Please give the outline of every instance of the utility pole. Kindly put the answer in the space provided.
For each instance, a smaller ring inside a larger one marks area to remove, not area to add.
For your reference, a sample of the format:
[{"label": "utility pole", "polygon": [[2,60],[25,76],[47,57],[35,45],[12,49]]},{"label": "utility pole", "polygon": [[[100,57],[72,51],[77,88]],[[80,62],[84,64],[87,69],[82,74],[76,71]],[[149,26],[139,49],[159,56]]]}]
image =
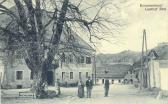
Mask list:
[{"label": "utility pole", "polygon": [[[143,33],[142,47],[141,60],[141,76],[140,87],[141,91],[144,87],[145,85],[146,87],[146,83],[144,78],[145,76],[144,77],[145,72],[144,67],[144,60],[147,54],[147,42],[146,35],[146,31],[144,28]],[[145,48],[145,49],[144,50],[144,48]]]}]

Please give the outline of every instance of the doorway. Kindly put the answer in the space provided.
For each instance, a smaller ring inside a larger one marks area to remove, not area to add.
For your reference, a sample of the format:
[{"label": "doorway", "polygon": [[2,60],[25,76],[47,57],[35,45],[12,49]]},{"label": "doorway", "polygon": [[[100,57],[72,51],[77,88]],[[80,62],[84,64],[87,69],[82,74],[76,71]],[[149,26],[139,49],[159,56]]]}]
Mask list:
[{"label": "doorway", "polygon": [[47,81],[48,85],[53,85],[54,78],[53,75],[53,71],[48,71],[47,74]]},{"label": "doorway", "polygon": [[104,79],[102,79],[102,84],[104,84]]}]

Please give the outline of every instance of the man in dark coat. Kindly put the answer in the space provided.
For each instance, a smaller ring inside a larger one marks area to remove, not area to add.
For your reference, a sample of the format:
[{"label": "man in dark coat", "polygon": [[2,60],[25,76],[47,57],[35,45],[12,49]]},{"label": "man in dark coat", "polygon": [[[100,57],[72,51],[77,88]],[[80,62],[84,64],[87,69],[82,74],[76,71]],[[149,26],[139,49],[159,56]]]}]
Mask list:
[{"label": "man in dark coat", "polygon": [[93,85],[93,81],[89,78],[91,77],[89,76],[87,81],[86,82],[87,94],[87,98],[91,98],[91,93]]},{"label": "man in dark coat", "polygon": [[108,96],[109,88],[109,79],[105,79],[104,87],[105,91],[104,95],[105,94],[104,96],[107,97]]}]

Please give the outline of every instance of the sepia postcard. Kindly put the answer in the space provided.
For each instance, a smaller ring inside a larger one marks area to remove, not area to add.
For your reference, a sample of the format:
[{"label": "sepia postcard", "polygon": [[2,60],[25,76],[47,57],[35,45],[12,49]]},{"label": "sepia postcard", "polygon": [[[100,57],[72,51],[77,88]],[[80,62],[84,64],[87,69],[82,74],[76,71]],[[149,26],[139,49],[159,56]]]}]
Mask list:
[{"label": "sepia postcard", "polygon": [[0,104],[168,104],[168,0],[0,0],[0,81],[1,85],[0,94]]}]

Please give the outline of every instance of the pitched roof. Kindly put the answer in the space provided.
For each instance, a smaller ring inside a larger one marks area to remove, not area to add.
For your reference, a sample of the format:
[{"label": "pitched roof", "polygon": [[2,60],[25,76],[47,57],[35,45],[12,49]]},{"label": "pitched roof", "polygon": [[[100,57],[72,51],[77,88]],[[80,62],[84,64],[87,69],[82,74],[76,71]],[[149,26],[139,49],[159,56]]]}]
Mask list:
[{"label": "pitched roof", "polygon": [[[155,60],[161,60],[159,61],[164,60],[168,60],[168,45],[165,45],[161,47],[157,47],[149,51],[147,57],[144,58],[143,62],[147,61],[147,63],[150,59],[151,58]],[[134,62],[133,66],[134,68],[135,69],[141,67],[141,60],[137,60],[139,61]]]},{"label": "pitched roof", "polygon": [[124,78],[127,72],[132,69],[132,66],[130,65],[121,64],[117,63],[119,64],[108,65],[100,67],[95,68],[98,70],[96,70],[97,74],[97,77],[100,78]]},{"label": "pitched roof", "polygon": [[70,28],[71,33],[69,35],[67,32],[65,26],[63,32],[61,36],[60,43],[68,45],[71,41],[71,44],[69,44],[75,46],[73,47],[81,48],[86,50],[95,51],[89,44],[76,33],[72,30]]},{"label": "pitched roof", "polygon": [[159,45],[153,49],[156,51],[156,52],[158,56],[158,58],[156,59],[161,60],[168,60],[168,44],[162,44],[164,45]]}]

